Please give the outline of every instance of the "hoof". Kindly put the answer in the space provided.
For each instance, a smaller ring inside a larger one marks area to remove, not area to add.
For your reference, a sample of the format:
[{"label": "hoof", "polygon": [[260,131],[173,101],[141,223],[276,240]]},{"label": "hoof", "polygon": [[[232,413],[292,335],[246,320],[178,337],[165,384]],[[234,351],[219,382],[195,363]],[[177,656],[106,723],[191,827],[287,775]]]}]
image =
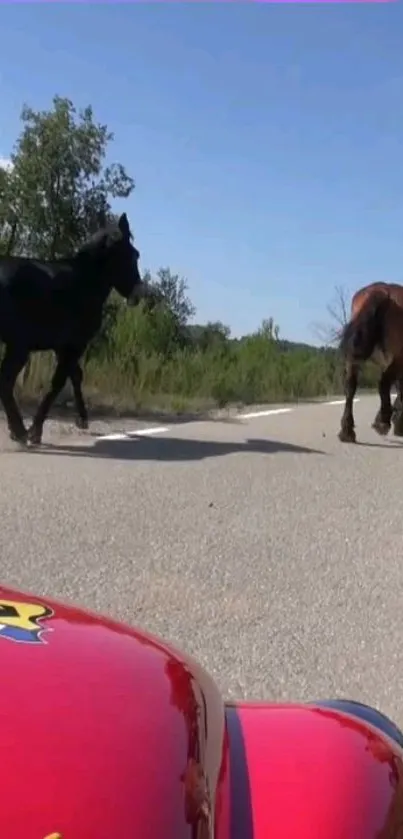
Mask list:
[{"label": "hoof", "polygon": [[372,424],[372,428],[381,436],[385,436],[389,433],[390,429],[390,424],[385,422],[380,421],[376,421]]},{"label": "hoof", "polygon": [[25,430],[21,432],[18,434],[13,431],[10,430],[9,434],[11,441],[15,442],[25,447],[26,446],[28,442],[28,438],[27,433]]},{"label": "hoof", "polygon": [[403,428],[401,424],[394,424],[393,429],[393,435],[397,437],[403,437]]},{"label": "hoof", "polygon": [[339,433],[338,436],[339,440],[344,443],[356,443],[356,435],[354,429],[349,430],[345,429],[342,428]]},{"label": "hoof", "polygon": [[31,425],[27,433],[27,441],[28,445],[35,446],[40,445],[42,441],[42,430],[38,429]]},{"label": "hoof", "polygon": [[75,421],[75,424],[78,429],[83,430],[88,430],[89,426],[89,422],[87,418],[77,417]]}]

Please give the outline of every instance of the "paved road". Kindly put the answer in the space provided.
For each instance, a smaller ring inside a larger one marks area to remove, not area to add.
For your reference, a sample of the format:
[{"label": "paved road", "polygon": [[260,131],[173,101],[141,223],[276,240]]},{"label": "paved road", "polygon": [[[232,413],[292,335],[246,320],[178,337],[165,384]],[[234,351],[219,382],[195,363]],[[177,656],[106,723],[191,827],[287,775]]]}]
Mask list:
[{"label": "paved road", "polygon": [[[130,439],[97,439],[94,432],[80,435],[68,426],[49,425],[46,440],[51,444],[40,451],[18,451],[0,429],[0,544],[2,581],[81,603],[139,624],[172,640],[201,659],[213,674],[227,697],[305,698],[341,694],[375,703],[403,725],[403,452],[398,440],[378,438],[369,426],[376,409],[375,398],[363,396],[355,409],[360,446],[343,446],[337,439],[341,405],[302,405],[286,413],[170,426]],[[116,433],[120,424],[97,429]]]}]

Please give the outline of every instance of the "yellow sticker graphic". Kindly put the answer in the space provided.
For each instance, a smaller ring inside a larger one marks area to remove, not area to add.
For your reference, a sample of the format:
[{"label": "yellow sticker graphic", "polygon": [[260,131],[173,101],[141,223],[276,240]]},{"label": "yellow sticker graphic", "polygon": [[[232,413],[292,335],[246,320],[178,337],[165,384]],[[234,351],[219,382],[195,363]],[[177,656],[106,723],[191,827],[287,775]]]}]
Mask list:
[{"label": "yellow sticker graphic", "polygon": [[0,599],[0,638],[6,638],[16,642],[30,644],[42,644],[44,642],[41,636],[48,628],[41,626],[40,621],[49,618],[54,615],[53,610],[39,603],[33,603]]}]

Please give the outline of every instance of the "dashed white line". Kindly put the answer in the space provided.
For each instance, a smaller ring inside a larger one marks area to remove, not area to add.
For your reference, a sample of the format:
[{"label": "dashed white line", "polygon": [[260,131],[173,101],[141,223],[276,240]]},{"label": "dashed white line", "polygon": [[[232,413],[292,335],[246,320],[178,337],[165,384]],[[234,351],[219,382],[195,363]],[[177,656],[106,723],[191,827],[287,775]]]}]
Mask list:
[{"label": "dashed white line", "polygon": [[123,433],[113,433],[115,434],[101,435],[96,438],[97,441],[101,440],[110,441],[119,441],[124,440],[128,438],[128,435],[127,435]]},{"label": "dashed white line", "polygon": [[240,418],[245,419],[249,419],[272,415],[289,413],[295,409],[290,407],[288,408],[282,408],[266,410],[240,414]]},{"label": "dashed white line", "polygon": [[[292,412],[297,410],[300,406],[295,406],[273,409],[271,409],[240,414],[238,418],[245,419],[250,419],[279,414],[283,414]],[[337,400],[332,400],[314,403],[319,406],[324,405],[333,406],[342,405],[345,403],[345,399],[335,399]],[[302,407],[312,404],[310,403],[300,403]],[[357,397],[354,401],[355,403],[361,401]]]},{"label": "dashed white line", "polygon": [[138,436],[150,436],[155,435],[169,431],[168,427],[164,427],[151,427],[128,432],[124,433],[117,433],[105,435],[101,435],[97,438],[98,440],[121,441],[137,437]]},{"label": "dashed white line", "polygon": [[[96,439],[107,441],[122,441],[142,436],[152,436],[168,432],[170,428],[163,426],[153,426],[132,431],[119,433],[114,433],[105,435],[101,435]],[[286,407],[262,410],[239,414],[238,417],[245,420],[263,417],[290,413],[298,409],[298,406]],[[334,406],[343,405],[345,401],[344,399],[337,399],[317,403],[317,405]],[[354,402],[360,402],[359,397]]]},{"label": "dashed white line", "polygon": [[[342,405],[345,403],[345,399],[340,399],[338,400],[333,400],[322,403],[318,403],[320,404],[329,405],[329,406],[336,405]],[[361,401],[359,400],[361,399],[358,398],[354,399],[354,403]]]},{"label": "dashed white line", "polygon": [[169,431],[168,427],[164,427],[151,427],[130,432],[127,432],[126,436],[132,437],[141,436],[146,436],[163,433]]}]

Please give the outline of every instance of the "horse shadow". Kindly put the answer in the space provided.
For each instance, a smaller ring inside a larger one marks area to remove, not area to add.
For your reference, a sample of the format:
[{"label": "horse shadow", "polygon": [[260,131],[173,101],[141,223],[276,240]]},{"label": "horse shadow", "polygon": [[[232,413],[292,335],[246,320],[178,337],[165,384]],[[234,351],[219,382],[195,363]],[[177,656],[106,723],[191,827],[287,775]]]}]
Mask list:
[{"label": "horse shadow", "polygon": [[65,456],[77,458],[113,459],[123,461],[152,461],[167,462],[196,461],[242,453],[253,453],[265,455],[280,453],[326,455],[324,451],[275,440],[271,440],[255,438],[239,442],[210,441],[204,440],[169,437],[150,437],[134,435],[124,439],[114,440],[106,438],[100,438],[91,445],[79,445],[44,443],[39,447],[28,449],[30,453],[43,456]]}]

